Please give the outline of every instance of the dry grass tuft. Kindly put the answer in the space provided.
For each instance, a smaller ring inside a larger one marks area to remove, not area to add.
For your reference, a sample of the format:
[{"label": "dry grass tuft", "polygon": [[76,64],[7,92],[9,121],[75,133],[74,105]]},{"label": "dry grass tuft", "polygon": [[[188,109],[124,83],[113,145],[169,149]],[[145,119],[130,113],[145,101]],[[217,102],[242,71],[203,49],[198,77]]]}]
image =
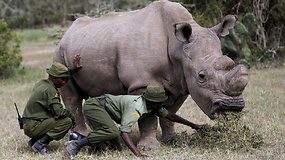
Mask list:
[{"label": "dry grass tuft", "polygon": [[175,146],[179,146],[182,143],[193,147],[200,147],[208,149],[230,150],[234,151],[235,150],[239,150],[249,151],[253,149],[257,149],[264,144],[264,138],[259,134],[255,131],[251,129],[241,120],[241,116],[245,115],[245,112],[226,112],[217,119],[216,118],[214,126],[206,125],[204,129],[196,131],[192,135],[188,135],[186,131],[182,132],[180,137],[179,137],[171,143]]}]

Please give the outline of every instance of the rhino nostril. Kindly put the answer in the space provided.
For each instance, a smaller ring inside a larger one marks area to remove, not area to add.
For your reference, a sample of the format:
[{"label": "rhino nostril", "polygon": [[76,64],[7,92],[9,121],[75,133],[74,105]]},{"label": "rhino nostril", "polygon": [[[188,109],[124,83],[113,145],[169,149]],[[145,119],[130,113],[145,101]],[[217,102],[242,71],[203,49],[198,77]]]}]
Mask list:
[{"label": "rhino nostril", "polygon": [[214,102],[211,108],[210,114],[213,115],[214,115],[219,108],[220,106],[220,101],[215,101],[217,102]]},{"label": "rhino nostril", "polygon": [[216,103],[215,101],[213,105],[215,106],[219,106],[220,105],[220,101],[217,101]]}]

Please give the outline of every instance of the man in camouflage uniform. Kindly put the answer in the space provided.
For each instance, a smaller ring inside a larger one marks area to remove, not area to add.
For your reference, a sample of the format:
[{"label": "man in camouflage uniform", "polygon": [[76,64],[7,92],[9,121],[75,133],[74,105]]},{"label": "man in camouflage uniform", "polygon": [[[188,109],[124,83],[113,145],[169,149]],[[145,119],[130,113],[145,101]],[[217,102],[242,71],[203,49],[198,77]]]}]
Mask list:
[{"label": "man in camouflage uniform", "polygon": [[58,89],[64,85],[70,77],[72,72],[81,67],[80,63],[80,55],[76,55],[74,59],[74,65],[68,68],[63,65],[59,63],[53,63],[51,67],[47,69],[47,73],[49,74],[49,78],[44,80],[39,81],[34,87],[32,94],[28,101],[23,114],[23,118],[24,124],[23,128],[26,135],[31,138],[28,143],[32,148],[36,152],[43,154],[50,154],[50,152],[47,148],[47,145],[53,140],[59,140],[63,138],[68,131],[75,123],[75,119],[73,115],[67,110],[62,106]]},{"label": "man in camouflage uniform", "polygon": [[[87,99],[83,106],[83,111],[89,125],[93,131],[90,132],[87,137],[85,137],[79,140],[73,140],[66,142],[66,148],[69,154],[73,157],[78,153],[83,146],[90,145],[98,145],[104,142],[107,142],[107,144],[112,144],[120,150],[119,138],[118,140],[120,134],[126,144],[136,156],[141,157],[145,157],[147,156],[140,153],[140,152],[133,143],[129,135],[131,128],[138,120],[143,118],[149,114],[154,114],[160,117],[168,118],[171,121],[181,123],[189,126],[195,129],[201,129],[203,125],[194,124],[184,119],[173,113],[168,112],[162,105],[168,98],[162,86],[158,85],[148,85],[146,90],[141,96],[131,95],[121,95],[117,96],[106,94],[100,97],[91,98]],[[116,126],[113,120],[120,125],[119,130]]]}]

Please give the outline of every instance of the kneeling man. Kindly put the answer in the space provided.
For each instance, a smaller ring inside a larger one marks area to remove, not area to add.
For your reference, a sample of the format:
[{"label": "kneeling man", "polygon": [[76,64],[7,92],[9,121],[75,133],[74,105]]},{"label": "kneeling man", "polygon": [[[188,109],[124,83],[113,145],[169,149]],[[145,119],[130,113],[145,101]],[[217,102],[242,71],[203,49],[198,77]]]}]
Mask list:
[{"label": "kneeling man", "polygon": [[68,131],[75,123],[75,118],[69,111],[65,109],[61,103],[60,96],[58,89],[64,85],[70,77],[72,72],[77,68],[81,68],[80,61],[80,55],[76,55],[74,59],[74,65],[68,68],[63,65],[59,63],[53,63],[51,67],[47,69],[47,73],[49,74],[49,78],[40,81],[34,86],[32,94],[27,103],[23,113],[23,119],[24,123],[23,128],[26,135],[31,138],[28,143],[32,148],[35,152],[43,154],[49,154],[50,152],[46,146],[53,140],[59,140],[63,138]]},{"label": "kneeling man", "polygon": [[[93,131],[90,132],[87,137],[85,137],[79,140],[73,140],[66,142],[66,148],[69,154],[73,157],[78,153],[83,146],[90,145],[96,146],[104,142],[108,144],[114,145],[115,148],[120,149],[119,138],[120,134],[126,144],[136,156],[141,157],[145,157],[147,156],[140,153],[140,152],[133,143],[129,135],[131,128],[139,119],[143,118],[149,114],[154,114],[160,117],[168,118],[171,121],[181,123],[189,126],[195,129],[200,129],[204,126],[195,124],[188,121],[173,113],[168,112],[163,106],[163,102],[165,102],[168,98],[163,87],[159,85],[148,85],[146,90],[141,96],[133,95],[121,95],[117,96],[106,94],[100,97],[90,98],[86,100],[83,106],[83,111],[89,125]],[[119,130],[117,127],[113,121],[120,124]]]}]

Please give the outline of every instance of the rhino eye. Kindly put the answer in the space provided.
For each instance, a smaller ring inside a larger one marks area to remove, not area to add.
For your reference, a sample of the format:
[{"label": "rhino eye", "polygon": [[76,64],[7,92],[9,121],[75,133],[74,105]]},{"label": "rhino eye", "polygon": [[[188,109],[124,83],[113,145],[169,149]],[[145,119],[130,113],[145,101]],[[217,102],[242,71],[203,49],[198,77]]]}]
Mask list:
[{"label": "rhino eye", "polygon": [[206,76],[207,72],[204,70],[203,70],[198,73],[199,81],[200,82],[202,83],[206,81]]},{"label": "rhino eye", "polygon": [[205,74],[201,73],[200,72],[199,77],[200,79],[204,79],[205,78]]}]

